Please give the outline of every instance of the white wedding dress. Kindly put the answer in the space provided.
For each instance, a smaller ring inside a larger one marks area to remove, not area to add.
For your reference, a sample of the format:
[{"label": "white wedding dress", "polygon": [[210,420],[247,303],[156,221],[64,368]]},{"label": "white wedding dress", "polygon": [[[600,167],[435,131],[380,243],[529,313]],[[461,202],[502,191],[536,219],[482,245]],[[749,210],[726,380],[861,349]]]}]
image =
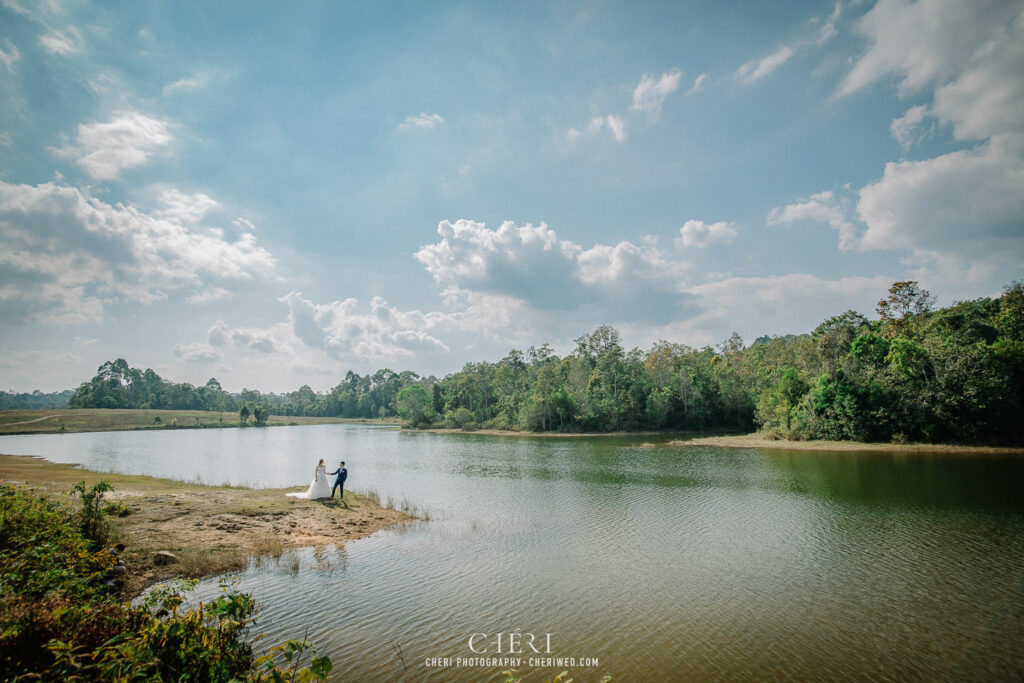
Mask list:
[{"label": "white wedding dress", "polygon": [[304,492],[300,492],[286,493],[287,496],[304,499],[316,499],[327,498],[331,496],[331,487],[326,472],[326,466],[321,465],[316,468],[314,480],[310,484],[308,490]]}]

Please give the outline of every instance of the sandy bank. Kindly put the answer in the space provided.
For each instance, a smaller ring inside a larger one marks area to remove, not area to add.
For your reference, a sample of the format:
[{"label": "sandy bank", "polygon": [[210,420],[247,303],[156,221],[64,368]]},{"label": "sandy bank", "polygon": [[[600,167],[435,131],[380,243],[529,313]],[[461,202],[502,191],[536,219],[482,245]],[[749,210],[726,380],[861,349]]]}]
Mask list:
[{"label": "sandy bank", "polygon": [[864,443],[860,442],[815,440],[807,441],[772,440],[760,434],[755,433],[746,435],[702,437],[686,440],[674,440],[667,444],[673,446],[712,446],[730,448],[756,448],[786,450],[867,452],[868,451],[914,453],[985,454],[1024,454],[1024,448],[1016,447],[998,447],[922,444]]},{"label": "sandy bank", "polygon": [[[369,498],[346,492],[347,508],[335,499],[328,501],[308,501],[286,497],[285,492],[302,488],[257,490],[235,487],[213,487],[143,476],[98,473],[29,456],[0,455],[0,481],[31,486],[46,495],[60,495],[84,479],[89,486],[103,479],[115,488],[103,497],[128,514],[112,518],[112,542],[122,542],[127,548],[122,556],[128,569],[125,591],[134,595],[148,585],[177,576],[201,577],[243,567],[250,556],[276,556],[287,550],[306,546],[337,545],[369,535],[388,526],[413,519],[405,513],[381,507]],[[180,562],[161,566],[153,564],[153,555],[162,549],[175,554]]]}]

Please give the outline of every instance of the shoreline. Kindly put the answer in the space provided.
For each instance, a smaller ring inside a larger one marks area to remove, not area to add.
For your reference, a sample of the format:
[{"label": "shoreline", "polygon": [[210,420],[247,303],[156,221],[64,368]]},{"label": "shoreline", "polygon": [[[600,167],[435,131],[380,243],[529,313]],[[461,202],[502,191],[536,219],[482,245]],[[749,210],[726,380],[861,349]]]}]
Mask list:
[{"label": "shoreline", "polygon": [[913,443],[907,444],[812,440],[804,441],[772,440],[758,433],[744,435],[699,437],[687,440],[675,440],[668,442],[668,446],[712,446],[726,448],[755,448],[779,450],[850,452],[874,452],[995,455],[1024,455],[1024,447],[978,446],[947,444],[933,444]]},{"label": "shoreline", "polygon": [[[185,429],[256,428],[253,424],[239,425],[237,412],[220,411],[146,409],[89,409],[20,409],[0,410],[0,435],[51,434],[114,431],[163,431]],[[266,427],[330,424],[359,424],[398,427],[400,421],[396,418],[384,419],[270,415]]]},{"label": "shoreline", "polygon": [[[483,429],[470,431],[454,428],[429,428],[425,429],[410,429],[404,431],[443,434],[472,435],[530,438],[630,437],[660,437],[667,440],[656,445],[663,446],[710,446],[726,448],[756,448],[776,450],[820,451],[841,452],[874,452],[995,455],[1024,455],[1024,447],[917,443],[901,444],[882,442],[833,441],[819,440],[797,441],[771,439],[759,433],[741,434],[724,434],[701,436],[702,432],[670,432],[648,431],[624,432],[591,432],[575,433],[515,431],[509,430]],[[642,446],[655,447],[654,443],[646,443]]]},{"label": "shoreline", "polygon": [[[287,491],[301,491],[304,487],[260,489],[226,486],[208,486],[146,476],[95,472],[67,464],[54,463],[37,456],[0,455],[0,482],[26,486],[50,497],[59,497],[83,479],[88,487],[103,479],[115,487],[103,497],[104,508],[113,505],[114,511],[107,516],[112,528],[108,545],[125,544],[121,557],[128,568],[122,593],[133,597],[152,584],[182,576],[200,578],[243,568],[251,558],[280,557],[284,552],[310,546],[337,545],[365,537],[390,526],[416,519],[407,513],[383,507],[369,497],[345,491],[347,508],[335,499],[310,501],[285,496]],[[169,564],[159,564],[153,559],[160,550],[172,553],[179,559]]]},{"label": "shoreline", "polygon": [[608,437],[648,437],[653,436],[668,438],[700,434],[703,432],[671,431],[627,431],[605,432],[537,432],[493,429],[478,429],[470,431],[457,428],[441,428],[409,429],[401,428],[411,433],[426,433],[493,436],[531,438],[569,438]]}]

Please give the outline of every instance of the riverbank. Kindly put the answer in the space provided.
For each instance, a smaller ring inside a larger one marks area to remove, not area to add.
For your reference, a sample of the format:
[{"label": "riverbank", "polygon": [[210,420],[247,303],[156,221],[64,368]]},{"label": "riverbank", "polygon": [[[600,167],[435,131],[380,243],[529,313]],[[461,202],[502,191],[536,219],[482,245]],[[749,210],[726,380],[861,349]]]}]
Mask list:
[{"label": "riverbank", "polygon": [[425,429],[409,429],[408,431],[444,434],[479,435],[514,437],[549,438],[613,437],[637,437],[652,436],[659,437],[684,436],[691,434],[699,434],[700,432],[633,431],[597,432],[541,432],[487,429],[468,430],[453,428],[427,428]]},{"label": "riverbank", "polygon": [[[0,434],[64,433],[147,429],[152,430],[195,428],[239,428],[239,416],[237,412],[221,411],[127,409],[54,409],[50,410],[0,410]],[[331,424],[348,423],[398,426],[398,418],[375,419],[270,415],[266,426]]]},{"label": "riverbank", "polygon": [[[316,545],[337,545],[366,536],[391,525],[414,519],[406,513],[382,507],[370,498],[347,491],[345,497],[348,507],[335,500],[309,501],[287,497],[284,493],[303,489],[255,489],[225,486],[214,487],[143,476],[93,472],[31,456],[0,455],[0,481],[28,486],[49,497],[59,496],[84,479],[88,487],[103,479],[115,488],[103,497],[110,506],[111,542],[122,542],[126,547],[122,557],[128,570],[124,590],[129,595],[139,594],[146,586],[178,576],[197,578],[242,568],[250,557],[279,556],[287,550]],[[153,559],[159,551],[171,552],[178,560],[165,565]]]},{"label": "riverbank", "polygon": [[758,433],[744,435],[699,437],[687,440],[675,440],[667,443],[671,446],[710,446],[728,448],[754,448],[784,450],[822,451],[929,453],[966,454],[1024,454],[1024,447],[996,447],[932,444],[905,444],[815,440],[803,441],[773,440]]}]

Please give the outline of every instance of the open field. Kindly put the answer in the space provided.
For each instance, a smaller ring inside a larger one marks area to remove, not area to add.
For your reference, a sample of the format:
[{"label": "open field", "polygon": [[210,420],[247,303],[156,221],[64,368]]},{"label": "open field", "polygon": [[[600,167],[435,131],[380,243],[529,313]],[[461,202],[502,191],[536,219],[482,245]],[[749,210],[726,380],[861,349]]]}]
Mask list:
[{"label": "open field", "polygon": [[[371,498],[345,491],[346,508],[337,499],[309,501],[284,496],[289,489],[249,489],[238,487],[213,487],[143,476],[92,472],[30,456],[0,455],[0,481],[29,486],[46,496],[59,496],[84,479],[88,487],[103,479],[115,489],[103,496],[111,505],[112,542],[121,542],[127,547],[122,556],[127,567],[125,590],[134,595],[150,584],[177,576],[199,577],[242,568],[249,557],[278,556],[289,549],[328,544],[336,545],[367,536],[387,526],[414,519],[406,513],[382,507]],[[162,566],[154,564],[153,555],[163,549],[179,557],[179,562]]]},{"label": "open field", "polygon": [[[201,428],[238,427],[239,417],[237,412],[228,412],[187,410],[109,409],[52,409],[48,410],[0,410],[0,434],[19,434],[106,431],[145,429]],[[360,419],[321,417],[284,416],[270,415],[267,426],[288,425],[304,425],[338,423],[383,424],[398,425],[398,418],[374,419]]]},{"label": "open field", "polygon": [[851,451],[864,452],[868,451],[914,453],[987,454],[1024,454],[1024,447],[995,447],[956,445],[924,444],[864,443],[865,442],[816,440],[802,441],[773,440],[758,433],[744,435],[700,437],[688,440],[671,441],[668,445],[677,446],[712,446],[730,448],[756,448],[786,450],[825,451]]}]

